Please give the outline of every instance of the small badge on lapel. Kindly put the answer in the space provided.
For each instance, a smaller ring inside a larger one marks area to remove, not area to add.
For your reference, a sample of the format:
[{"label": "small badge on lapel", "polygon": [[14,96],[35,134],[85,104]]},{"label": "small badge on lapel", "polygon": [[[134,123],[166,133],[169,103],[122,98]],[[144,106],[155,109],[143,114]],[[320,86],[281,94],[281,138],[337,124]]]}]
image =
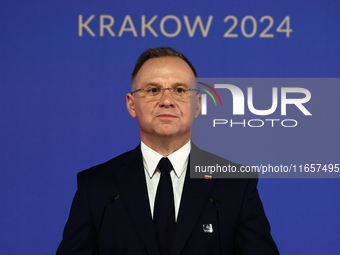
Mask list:
[{"label": "small badge on lapel", "polygon": [[213,228],[212,224],[203,224],[203,232],[206,233],[213,233]]}]

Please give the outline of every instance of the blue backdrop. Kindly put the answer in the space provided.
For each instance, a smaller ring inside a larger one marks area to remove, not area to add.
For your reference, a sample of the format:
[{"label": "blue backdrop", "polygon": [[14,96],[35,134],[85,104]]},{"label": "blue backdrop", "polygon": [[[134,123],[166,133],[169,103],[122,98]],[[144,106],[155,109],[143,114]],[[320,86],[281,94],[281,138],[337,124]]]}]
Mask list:
[{"label": "blue backdrop", "polygon": [[[335,0],[237,1],[172,1],[161,3],[157,1],[75,1],[54,0],[48,1],[0,0],[0,114],[1,118],[0,163],[0,254],[53,254],[58,246],[76,188],[76,173],[87,168],[105,161],[137,146],[140,140],[137,122],[129,116],[125,106],[125,96],[130,90],[130,76],[138,56],[148,47],[170,46],[184,53],[197,69],[199,77],[222,77],[245,78],[265,77],[278,78],[306,78],[339,77],[340,41],[340,2]],[[259,189],[272,229],[272,234],[282,254],[340,254],[339,190],[340,179],[260,179]],[[255,158],[264,163],[281,163],[280,159],[293,159],[304,164],[321,163],[334,164],[339,163],[339,120],[338,85],[329,89],[315,88],[308,106],[312,113],[310,124],[280,130],[279,134],[245,128],[235,140],[234,131],[224,133],[220,147],[206,149],[227,151],[228,159],[246,164]],[[260,140],[261,146],[253,145]]]}]

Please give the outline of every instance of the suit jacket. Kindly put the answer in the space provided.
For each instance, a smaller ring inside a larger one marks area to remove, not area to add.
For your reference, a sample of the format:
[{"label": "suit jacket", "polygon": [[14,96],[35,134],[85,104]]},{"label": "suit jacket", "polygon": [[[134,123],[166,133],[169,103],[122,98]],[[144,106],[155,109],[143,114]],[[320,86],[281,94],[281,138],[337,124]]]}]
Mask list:
[{"label": "suit jacket", "polygon": [[[105,163],[81,172],[77,174],[78,187],[63,234],[63,239],[57,251],[57,255],[76,254],[92,254],[100,223],[102,218],[102,224],[98,236],[98,252],[102,255],[124,254],[139,255],[159,255],[154,232],[140,147],[121,155]],[[182,194],[181,202],[176,225],[176,234],[171,255],[222,254],[254,254],[259,255],[280,254],[270,234],[270,227],[264,212],[257,190],[257,178],[200,179],[191,179],[188,167]],[[193,144],[189,160],[198,160],[197,164],[236,164],[199,149]],[[204,233],[203,224],[212,224],[213,233]],[[119,197],[112,203],[108,202],[108,198],[117,193],[119,191]],[[220,204],[212,203],[212,198],[218,199]]]}]

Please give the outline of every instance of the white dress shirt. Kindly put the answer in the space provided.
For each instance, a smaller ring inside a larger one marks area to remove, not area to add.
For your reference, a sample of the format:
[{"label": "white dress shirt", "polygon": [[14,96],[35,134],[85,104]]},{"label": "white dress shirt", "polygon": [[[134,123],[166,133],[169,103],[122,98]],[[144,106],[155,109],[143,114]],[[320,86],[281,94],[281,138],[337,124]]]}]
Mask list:
[{"label": "white dress shirt", "polygon": [[[182,147],[167,157],[170,161],[174,169],[170,173],[173,189],[174,198],[175,214],[176,222],[177,219],[181,198],[185,177],[187,169],[189,154],[191,149],[191,143],[190,141]],[[153,217],[155,198],[160,177],[160,170],[156,168],[160,160],[163,156],[157,152],[153,150],[141,142],[141,150],[143,157],[143,162],[148,193],[150,208],[152,216]]]}]

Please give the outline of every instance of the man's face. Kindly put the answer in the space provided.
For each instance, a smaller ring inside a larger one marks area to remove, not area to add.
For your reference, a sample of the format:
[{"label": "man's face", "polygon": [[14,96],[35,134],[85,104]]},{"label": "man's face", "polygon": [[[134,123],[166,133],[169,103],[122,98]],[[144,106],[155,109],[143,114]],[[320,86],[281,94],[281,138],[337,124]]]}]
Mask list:
[{"label": "man's face", "polygon": [[[132,117],[137,118],[139,124],[141,137],[142,141],[151,139],[157,137],[170,137],[174,136],[179,137],[185,142],[190,139],[190,129],[193,119],[197,117],[200,111],[200,96],[198,95],[193,99],[184,102],[175,100],[171,95],[169,90],[165,90],[162,98],[156,101],[146,101],[138,92],[133,95],[127,94],[127,108]],[[186,62],[180,58],[176,57],[161,57],[147,60],[136,75],[134,86],[134,90],[150,87],[150,85],[162,88],[175,88],[180,83],[188,89],[190,88],[190,78],[195,78],[194,73]]]}]

